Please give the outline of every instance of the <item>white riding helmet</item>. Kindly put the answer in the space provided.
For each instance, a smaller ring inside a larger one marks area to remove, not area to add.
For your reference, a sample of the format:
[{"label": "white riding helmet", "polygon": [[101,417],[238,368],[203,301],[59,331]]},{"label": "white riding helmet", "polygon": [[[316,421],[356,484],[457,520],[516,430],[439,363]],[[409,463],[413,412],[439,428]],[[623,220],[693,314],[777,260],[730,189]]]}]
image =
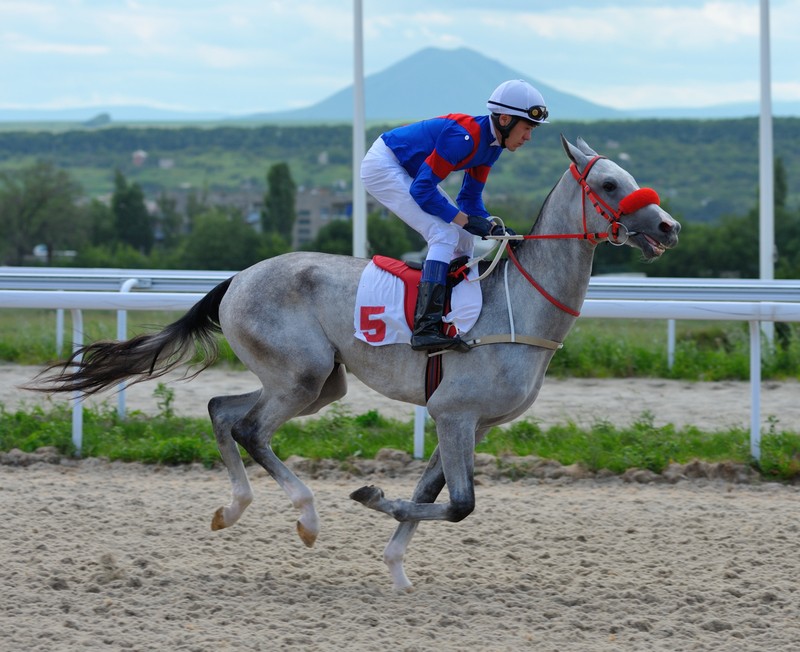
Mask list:
[{"label": "white riding helmet", "polygon": [[488,110],[493,114],[505,114],[518,117],[535,124],[547,123],[548,111],[543,97],[540,92],[524,80],[509,80],[499,85],[492,93],[487,103]]}]

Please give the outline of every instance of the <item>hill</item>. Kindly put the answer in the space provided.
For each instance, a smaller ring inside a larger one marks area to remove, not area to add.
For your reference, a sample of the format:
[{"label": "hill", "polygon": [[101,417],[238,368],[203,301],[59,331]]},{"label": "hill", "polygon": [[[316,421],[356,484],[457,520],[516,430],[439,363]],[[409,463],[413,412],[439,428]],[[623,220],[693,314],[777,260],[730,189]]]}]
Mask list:
[{"label": "hill", "polygon": [[[551,114],[561,120],[588,120],[622,118],[624,113],[558,90],[467,48],[448,50],[428,47],[378,73],[365,77],[365,114],[368,122],[400,122],[418,120],[455,111],[476,114],[486,113],[486,100],[493,89],[504,80],[517,78],[526,80],[542,92]],[[255,114],[241,119],[256,122],[352,121],[353,107],[353,87],[349,86],[313,106],[288,112]]]}]

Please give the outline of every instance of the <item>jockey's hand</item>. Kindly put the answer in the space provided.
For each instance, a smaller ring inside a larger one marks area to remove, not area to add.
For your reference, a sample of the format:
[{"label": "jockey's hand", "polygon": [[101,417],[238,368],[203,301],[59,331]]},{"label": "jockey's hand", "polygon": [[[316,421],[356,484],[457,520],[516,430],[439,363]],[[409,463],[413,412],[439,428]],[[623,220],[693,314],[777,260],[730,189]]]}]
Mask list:
[{"label": "jockey's hand", "polygon": [[485,239],[485,236],[489,235],[494,225],[486,218],[479,216],[470,215],[468,218],[468,222],[463,227],[467,232]]},{"label": "jockey's hand", "polygon": [[510,236],[517,235],[515,231],[509,227],[505,227],[498,224],[493,224],[492,229],[491,227],[490,235],[495,236],[501,236],[505,235]]}]

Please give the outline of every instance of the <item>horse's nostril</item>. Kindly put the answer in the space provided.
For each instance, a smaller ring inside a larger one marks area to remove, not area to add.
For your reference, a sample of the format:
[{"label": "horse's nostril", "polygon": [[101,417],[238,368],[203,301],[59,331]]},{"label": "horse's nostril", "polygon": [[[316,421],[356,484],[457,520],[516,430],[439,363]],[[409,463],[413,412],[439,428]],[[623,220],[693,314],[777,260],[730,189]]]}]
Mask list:
[{"label": "horse's nostril", "polygon": [[665,221],[662,221],[659,225],[659,230],[664,233],[668,233],[672,231],[673,229],[673,224],[670,223]]}]

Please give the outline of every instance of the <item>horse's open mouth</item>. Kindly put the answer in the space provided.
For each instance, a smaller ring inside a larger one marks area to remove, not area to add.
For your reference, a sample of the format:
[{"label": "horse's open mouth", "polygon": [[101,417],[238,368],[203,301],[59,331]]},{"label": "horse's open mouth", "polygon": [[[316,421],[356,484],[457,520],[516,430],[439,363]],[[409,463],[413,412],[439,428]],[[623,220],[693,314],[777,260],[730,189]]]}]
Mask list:
[{"label": "horse's open mouth", "polygon": [[641,240],[640,238],[641,249],[646,259],[651,259],[659,257],[666,251],[666,247],[664,244],[660,243],[647,234],[641,233]]}]

